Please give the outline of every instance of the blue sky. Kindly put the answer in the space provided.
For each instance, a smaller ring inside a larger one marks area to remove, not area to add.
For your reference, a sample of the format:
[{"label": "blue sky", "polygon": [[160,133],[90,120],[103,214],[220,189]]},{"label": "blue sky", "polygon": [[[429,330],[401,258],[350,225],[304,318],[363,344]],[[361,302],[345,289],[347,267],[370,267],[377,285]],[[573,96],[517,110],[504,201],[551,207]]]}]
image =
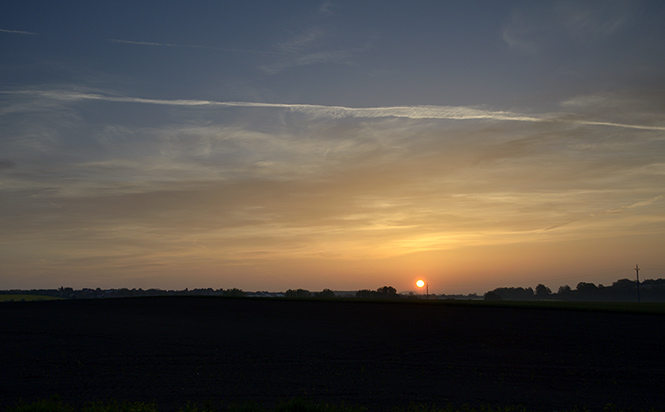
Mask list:
[{"label": "blue sky", "polygon": [[496,286],[546,284],[552,288],[581,281],[607,283],[629,275],[637,262],[647,277],[664,277],[665,211],[665,4],[659,1],[552,1],[312,2],[57,2],[21,1],[0,5],[0,225],[0,283],[6,287],[238,287],[248,290],[282,290],[299,287],[357,290],[391,284],[399,290],[411,290],[414,278],[426,277],[435,293],[482,293]]}]

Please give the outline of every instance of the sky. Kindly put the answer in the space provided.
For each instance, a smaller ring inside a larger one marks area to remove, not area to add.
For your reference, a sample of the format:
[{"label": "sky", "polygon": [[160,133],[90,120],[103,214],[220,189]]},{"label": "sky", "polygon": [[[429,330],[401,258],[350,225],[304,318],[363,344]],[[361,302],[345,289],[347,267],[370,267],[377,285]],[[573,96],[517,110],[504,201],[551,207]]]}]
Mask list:
[{"label": "sky", "polygon": [[607,285],[621,278],[634,278],[637,263],[641,278],[665,278],[665,2],[659,1],[222,1],[139,1],[89,2],[3,1],[0,14],[0,288],[237,288],[254,291],[375,289],[388,284],[401,292],[415,290],[415,279],[427,279],[430,293],[480,294],[498,287],[546,285],[552,289],[584,281]]}]

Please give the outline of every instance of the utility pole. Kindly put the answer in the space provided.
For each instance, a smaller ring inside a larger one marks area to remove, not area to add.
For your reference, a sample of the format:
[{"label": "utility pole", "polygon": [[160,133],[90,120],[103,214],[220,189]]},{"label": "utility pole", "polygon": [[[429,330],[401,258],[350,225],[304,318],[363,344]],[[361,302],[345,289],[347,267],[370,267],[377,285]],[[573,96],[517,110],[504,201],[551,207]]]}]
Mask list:
[{"label": "utility pole", "polygon": [[640,285],[639,278],[639,268],[637,264],[636,263],[635,272],[636,270],[637,288],[637,299],[639,303],[640,301],[640,294],[639,283]]},{"label": "utility pole", "polygon": [[420,279],[416,282],[416,286],[419,288],[426,287],[426,299],[429,299],[429,283],[422,279]]}]

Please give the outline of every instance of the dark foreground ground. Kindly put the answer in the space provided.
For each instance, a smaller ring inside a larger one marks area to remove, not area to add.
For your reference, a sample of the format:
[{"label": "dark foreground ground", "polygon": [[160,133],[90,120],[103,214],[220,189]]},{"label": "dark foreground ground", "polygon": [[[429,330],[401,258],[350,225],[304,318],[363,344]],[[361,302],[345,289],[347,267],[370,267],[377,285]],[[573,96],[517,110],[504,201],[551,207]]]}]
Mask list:
[{"label": "dark foreground ground", "polygon": [[183,298],[148,298],[0,303],[0,411],[22,400],[44,399],[58,393],[63,401],[76,404],[97,400],[155,401],[162,411],[184,406],[189,401],[227,403],[252,401],[269,405],[293,397],[329,402],[365,405],[372,412],[415,403],[438,405],[523,405],[532,410],[565,410],[576,406],[601,409],[608,404],[632,409],[665,408],[665,315],[655,315],[413,304],[233,299],[187,297]]}]

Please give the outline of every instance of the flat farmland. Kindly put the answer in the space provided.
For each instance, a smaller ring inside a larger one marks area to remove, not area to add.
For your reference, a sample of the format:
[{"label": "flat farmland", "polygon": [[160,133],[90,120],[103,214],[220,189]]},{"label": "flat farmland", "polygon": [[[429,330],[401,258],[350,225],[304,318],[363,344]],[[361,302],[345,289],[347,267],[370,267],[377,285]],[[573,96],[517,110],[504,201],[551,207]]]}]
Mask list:
[{"label": "flat farmland", "polygon": [[193,402],[221,404],[252,402],[269,405],[294,397],[317,401],[361,405],[374,412],[411,404],[493,406],[523,405],[530,410],[563,410],[581,407],[600,409],[610,404],[620,408],[641,409],[665,407],[665,316],[661,314],[635,314],[592,311],[411,303],[261,299],[233,299],[198,297],[145,298],[14,302],[0,303],[0,409],[5,409],[20,400],[30,401],[59,395],[62,400],[74,404],[105,400],[154,401],[161,410],[171,410]]}]

